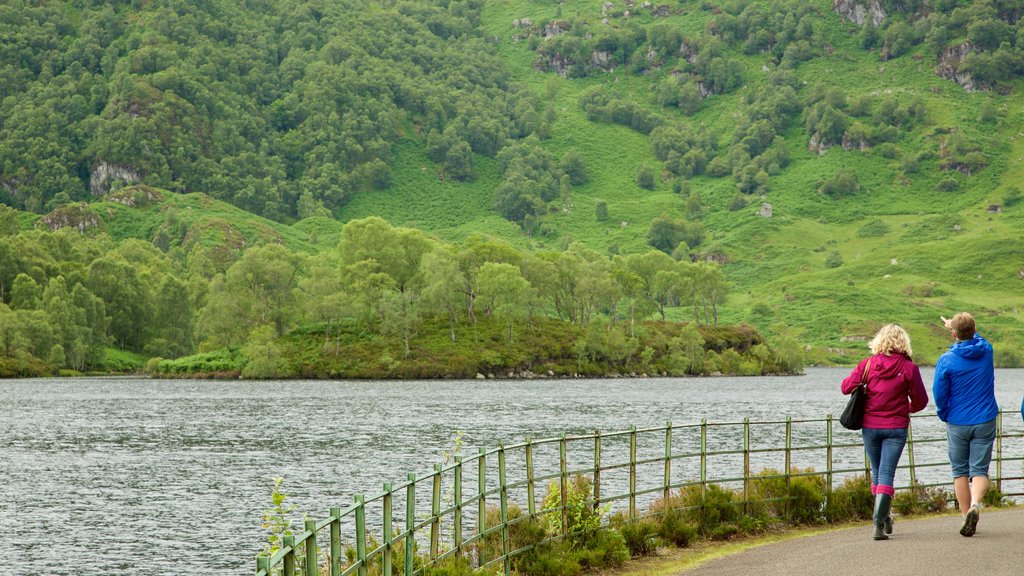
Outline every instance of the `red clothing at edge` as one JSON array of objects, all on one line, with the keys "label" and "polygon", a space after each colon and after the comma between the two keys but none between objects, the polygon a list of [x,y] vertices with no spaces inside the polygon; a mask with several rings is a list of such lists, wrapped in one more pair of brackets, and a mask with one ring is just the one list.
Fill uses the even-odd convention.
[{"label": "red clothing at edge", "polygon": [[843,380],[841,389],[844,395],[850,394],[860,382],[867,360],[871,361],[867,379],[867,393],[863,423],[864,428],[907,428],[909,424],[909,413],[923,410],[928,405],[928,396],[921,377],[919,369],[906,355],[899,353],[888,355],[876,355],[861,361],[847,378]]}]

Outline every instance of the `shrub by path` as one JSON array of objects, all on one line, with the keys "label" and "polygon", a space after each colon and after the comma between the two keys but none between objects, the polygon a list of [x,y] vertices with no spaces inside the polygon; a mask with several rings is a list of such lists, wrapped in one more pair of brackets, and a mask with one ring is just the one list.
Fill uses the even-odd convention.
[{"label": "shrub by path", "polygon": [[871,530],[868,524],[848,529],[788,540],[747,550],[711,561],[677,573],[678,576],[743,576],[755,574],[759,576],[864,576],[880,574],[898,574],[902,576],[934,576],[943,574],[1018,575],[1024,571],[1024,508],[1005,510],[987,509],[983,511],[976,535],[968,539],[959,535],[960,517],[955,515],[914,519],[897,519],[894,533],[888,541],[871,541]]}]

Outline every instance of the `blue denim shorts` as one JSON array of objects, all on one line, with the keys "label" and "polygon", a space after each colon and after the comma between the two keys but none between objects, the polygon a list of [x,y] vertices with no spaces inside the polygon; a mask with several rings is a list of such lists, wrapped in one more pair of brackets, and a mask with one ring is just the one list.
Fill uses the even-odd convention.
[{"label": "blue denim shorts", "polygon": [[993,445],[996,435],[996,419],[981,424],[961,426],[951,424],[947,426],[948,453],[952,469],[952,478],[983,476],[988,477],[988,473]]}]

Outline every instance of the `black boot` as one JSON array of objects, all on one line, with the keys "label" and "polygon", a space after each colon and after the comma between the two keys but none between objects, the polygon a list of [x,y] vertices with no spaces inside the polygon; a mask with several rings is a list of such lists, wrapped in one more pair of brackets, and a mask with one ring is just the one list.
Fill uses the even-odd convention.
[{"label": "black boot", "polygon": [[886,525],[891,526],[891,521],[887,522],[891,506],[891,495],[878,493],[880,494],[876,494],[873,518],[874,529],[873,536],[873,540],[883,540],[888,539],[886,531]]}]

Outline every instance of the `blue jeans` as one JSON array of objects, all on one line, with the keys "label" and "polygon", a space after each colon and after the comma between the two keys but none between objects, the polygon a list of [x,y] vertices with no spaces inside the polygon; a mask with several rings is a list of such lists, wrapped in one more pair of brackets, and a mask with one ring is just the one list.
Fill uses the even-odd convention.
[{"label": "blue jeans", "polygon": [[992,449],[996,434],[996,419],[980,424],[962,426],[947,424],[948,453],[951,464],[953,478],[983,476],[988,477]]},{"label": "blue jeans", "polygon": [[862,435],[865,449],[870,461],[873,485],[884,486],[888,487],[890,492],[894,484],[895,472],[907,440],[907,428],[880,429],[872,428],[862,428]]}]

